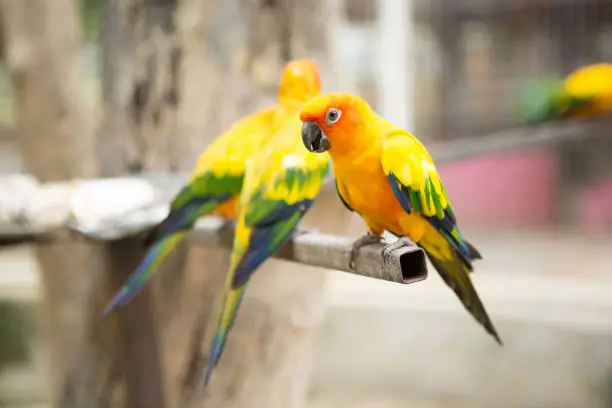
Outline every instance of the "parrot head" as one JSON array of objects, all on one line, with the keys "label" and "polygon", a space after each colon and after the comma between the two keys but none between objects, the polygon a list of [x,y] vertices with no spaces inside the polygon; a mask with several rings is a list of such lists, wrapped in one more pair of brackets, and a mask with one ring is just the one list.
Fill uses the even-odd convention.
[{"label": "parrot head", "polygon": [[319,71],[316,62],[312,60],[297,60],[288,62],[285,66],[281,75],[279,90],[279,100],[294,100],[305,101],[314,96],[319,95],[321,88],[321,81]]},{"label": "parrot head", "polygon": [[366,101],[356,96],[342,93],[330,93],[314,97],[305,104],[300,111],[300,118],[303,123],[302,128],[302,139],[305,146],[310,152],[321,153],[329,150],[334,146],[344,146],[351,145],[353,141],[343,140],[352,134],[351,129],[362,122],[363,118],[368,116],[371,110]]}]

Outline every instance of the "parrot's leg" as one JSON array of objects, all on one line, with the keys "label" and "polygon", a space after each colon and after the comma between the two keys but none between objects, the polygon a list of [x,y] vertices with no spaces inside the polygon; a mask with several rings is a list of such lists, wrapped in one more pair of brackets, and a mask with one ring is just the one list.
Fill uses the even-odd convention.
[{"label": "parrot's leg", "polygon": [[405,236],[400,236],[397,241],[385,245],[382,251],[382,255],[384,263],[388,263],[389,258],[392,252],[398,249],[405,247],[415,247],[416,245],[409,237]]},{"label": "parrot's leg", "polygon": [[362,247],[368,245],[381,242],[382,238],[381,236],[377,236],[369,232],[356,240],[355,240],[351,248],[349,255],[349,267],[354,270],[355,268],[354,260],[358,250]]}]

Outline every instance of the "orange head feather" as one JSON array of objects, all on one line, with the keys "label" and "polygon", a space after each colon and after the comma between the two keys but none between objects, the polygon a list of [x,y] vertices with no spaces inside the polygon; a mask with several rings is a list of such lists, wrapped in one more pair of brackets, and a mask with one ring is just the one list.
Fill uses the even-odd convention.
[{"label": "orange head feather", "polygon": [[305,101],[314,96],[319,95],[321,88],[321,81],[319,71],[316,62],[312,60],[297,60],[289,62],[285,65],[281,76],[278,94],[281,103],[284,101]]},{"label": "orange head feather", "polygon": [[354,150],[362,149],[364,145],[371,142],[370,138],[364,135],[376,136],[377,132],[373,128],[376,124],[375,115],[368,103],[363,99],[355,95],[344,93],[327,93],[312,98],[303,106],[300,112],[300,118],[303,123],[302,136],[305,145],[310,151],[319,152],[330,150],[330,154],[340,153],[347,154]]}]

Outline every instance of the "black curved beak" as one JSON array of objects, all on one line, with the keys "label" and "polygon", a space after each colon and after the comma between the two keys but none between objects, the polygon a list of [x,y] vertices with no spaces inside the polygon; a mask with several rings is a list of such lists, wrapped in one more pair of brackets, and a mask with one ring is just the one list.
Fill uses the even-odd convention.
[{"label": "black curved beak", "polygon": [[304,121],[302,128],[302,139],[305,146],[310,152],[322,153],[330,149],[331,145],[326,135],[322,131],[320,127],[316,123],[308,121]]}]

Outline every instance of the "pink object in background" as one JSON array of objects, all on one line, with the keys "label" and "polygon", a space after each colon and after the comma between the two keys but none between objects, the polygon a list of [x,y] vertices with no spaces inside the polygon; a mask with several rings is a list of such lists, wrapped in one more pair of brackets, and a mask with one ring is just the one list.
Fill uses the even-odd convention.
[{"label": "pink object in background", "polygon": [[501,227],[537,227],[549,225],[553,222],[555,212],[556,178],[555,153],[546,148],[516,149],[508,153],[488,155],[438,166],[445,187],[461,225],[469,225],[494,228]]},{"label": "pink object in background", "polygon": [[582,199],[579,216],[580,225],[589,229],[612,229],[612,180],[605,180],[593,184],[584,188],[582,195]]}]

